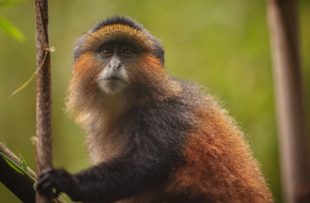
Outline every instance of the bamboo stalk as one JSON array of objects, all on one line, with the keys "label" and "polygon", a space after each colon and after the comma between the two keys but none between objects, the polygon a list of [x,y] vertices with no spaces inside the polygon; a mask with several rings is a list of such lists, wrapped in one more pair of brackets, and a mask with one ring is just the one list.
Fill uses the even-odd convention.
[{"label": "bamboo stalk", "polygon": [[22,202],[31,203],[35,201],[35,192],[33,188],[33,185],[35,181],[35,174],[29,167],[25,166],[21,160],[4,145],[0,142],[0,182],[4,184],[14,195],[19,198]]}]

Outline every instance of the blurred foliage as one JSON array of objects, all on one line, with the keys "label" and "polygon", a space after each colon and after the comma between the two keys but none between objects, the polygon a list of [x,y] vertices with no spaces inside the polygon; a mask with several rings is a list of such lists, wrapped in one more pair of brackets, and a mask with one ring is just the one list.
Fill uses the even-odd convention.
[{"label": "blurred foliage", "polygon": [[22,0],[0,0],[0,7],[7,6],[14,6],[22,2]]},{"label": "blurred foliage", "polygon": [[[212,94],[217,96],[236,119],[245,131],[255,157],[260,161],[262,170],[268,181],[277,202],[281,202],[281,188],[275,113],[272,71],[265,1],[229,0],[220,1],[210,0],[179,1],[175,0],[165,1],[136,0],[126,1],[117,0],[111,1],[106,0],[70,1],[55,0],[49,2],[49,17],[50,45],[56,47],[56,52],[52,53],[53,125],[54,163],[56,167],[64,167],[73,172],[77,171],[88,166],[87,154],[85,149],[83,133],[65,113],[64,108],[65,95],[71,70],[72,58],[72,52],[75,40],[88,29],[103,18],[113,15],[123,15],[132,17],[141,23],[156,36],[161,39],[166,51],[166,64],[168,72],[177,77],[198,82],[204,86]],[[0,32],[0,140],[12,149],[19,150],[29,165],[35,168],[34,147],[29,139],[35,134],[35,90],[33,83],[11,99],[10,94],[25,81],[35,71],[34,22],[34,8],[33,1],[26,0],[13,7],[1,7],[0,14],[15,22],[25,35],[27,40],[23,43],[19,43]],[[310,1],[299,1],[301,41],[301,50],[306,110],[309,119],[310,113],[309,103],[310,99],[310,28],[309,24],[310,16]],[[0,185],[0,201],[13,203],[18,201],[7,189]]]},{"label": "blurred foliage", "polygon": [[[5,18],[1,16],[0,17],[0,30],[2,30],[4,31],[10,36],[21,42],[24,41],[25,37],[21,31],[13,24],[8,20]],[[20,1],[12,1],[6,0],[8,1],[0,1],[0,8],[4,6],[14,5],[18,3]]]},{"label": "blurred foliage", "polygon": [[11,22],[4,18],[5,17],[0,16],[0,29],[4,30],[6,32],[12,37],[21,42],[24,41],[24,37],[25,38],[21,31],[13,24]]}]

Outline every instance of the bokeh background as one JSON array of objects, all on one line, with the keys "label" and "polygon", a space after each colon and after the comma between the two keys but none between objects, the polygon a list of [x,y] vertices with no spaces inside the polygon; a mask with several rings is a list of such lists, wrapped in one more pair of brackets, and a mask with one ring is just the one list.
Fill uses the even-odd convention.
[{"label": "bokeh background", "polygon": [[[75,40],[92,26],[106,17],[114,15],[123,15],[132,17],[141,23],[163,42],[166,52],[166,68],[171,75],[188,80],[195,81],[206,87],[206,89],[221,100],[223,104],[236,119],[245,132],[255,157],[259,160],[264,174],[272,190],[276,202],[281,202],[281,186],[274,99],[272,67],[269,40],[268,25],[266,19],[266,2],[259,0],[224,0],[220,1],[212,0],[194,0],[190,1],[170,0],[133,0],[129,1],[115,0],[102,0],[74,1],[54,0],[49,2],[49,22],[50,43],[56,50],[52,55],[52,75],[53,145],[54,165],[75,172],[88,166],[88,160],[84,142],[84,134],[65,113],[64,100],[71,72],[72,54]],[[19,42],[0,30],[0,142],[5,144],[16,153],[21,155],[31,167],[35,169],[34,148],[31,139],[35,134],[35,92],[34,81],[14,97],[10,97],[11,93],[29,78],[35,70],[34,23],[34,1],[26,0],[20,0],[12,5],[0,4],[0,15],[10,20],[23,32],[25,39]],[[299,11],[302,65],[307,121],[309,125],[310,76],[310,0],[299,0]],[[9,203],[20,202],[0,183],[0,202]]]}]

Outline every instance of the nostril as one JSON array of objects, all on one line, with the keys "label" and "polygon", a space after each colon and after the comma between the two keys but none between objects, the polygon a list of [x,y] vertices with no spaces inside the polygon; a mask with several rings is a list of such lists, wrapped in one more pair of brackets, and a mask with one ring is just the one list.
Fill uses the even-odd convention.
[{"label": "nostril", "polygon": [[109,65],[108,68],[110,69],[117,70],[121,68],[121,64],[115,64],[113,65]]},{"label": "nostril", "polygon": [[119,69],[121,67],[121,63],[120,62],[116,62],[112,64],[112,65],[114,69]]},{"label": "nostril", "polygon": [[121,63],[117,63],[116,66],[117,70],[118,69],[121,67]]}]

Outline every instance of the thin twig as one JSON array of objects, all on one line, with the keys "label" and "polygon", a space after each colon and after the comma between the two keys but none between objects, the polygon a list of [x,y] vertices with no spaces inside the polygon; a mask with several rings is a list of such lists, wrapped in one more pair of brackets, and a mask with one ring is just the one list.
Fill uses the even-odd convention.
[{"label": "thin twig", "polygon": [[44,57],[41,64],[40,64],[39,68],[37,68],[29,78],[21,85],[11,93],[11,97],[15,96],[17,94],[23,90],[24,88],[28,86],[30,82],[34,79],[38,72],[42,67],[45,61],[46,57],[49,51],[50,52],[54,52],[54,48],[52,47],[48,49],[46,49],[45,55],[44,53]]}]

